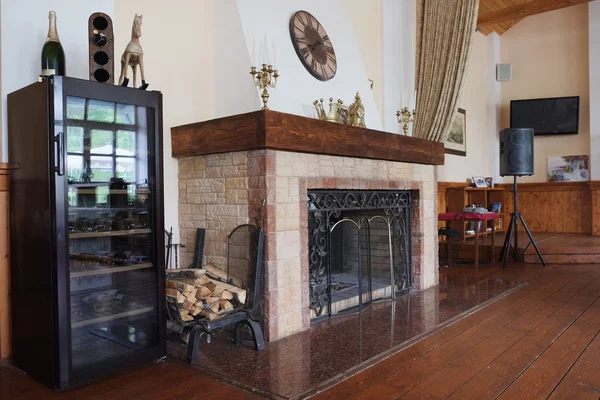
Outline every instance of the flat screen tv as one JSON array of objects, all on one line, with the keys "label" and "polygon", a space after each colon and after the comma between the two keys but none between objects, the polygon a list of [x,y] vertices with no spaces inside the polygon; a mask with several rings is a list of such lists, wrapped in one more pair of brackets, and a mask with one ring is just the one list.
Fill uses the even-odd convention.
[{"label": "flat screen tv", "polygon": [[579,106],[580,98],[578,97],[570,97],[539,99],[525,100],[515,100],[511,101],[511,128],[530,128],[534,130],[535,135],[549,135],[572,134],[578,134],[579,122]]}]

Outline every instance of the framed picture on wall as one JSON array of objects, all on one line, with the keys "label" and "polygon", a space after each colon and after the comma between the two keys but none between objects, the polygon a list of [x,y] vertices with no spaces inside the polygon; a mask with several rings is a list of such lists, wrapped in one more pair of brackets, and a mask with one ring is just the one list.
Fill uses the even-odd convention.
[{"label": "framed picture on wall", "polygon": [[586,181],[590,181],[589,164],[589,157],[586,155],[572,155],[570,156],[558,156],[548,157],[548,182]]},{"label": "framed picture on wall", "polygon": [[466,157],[466,110],[459,108],[454,116],[445,142],[445,153],[457,155]]}]

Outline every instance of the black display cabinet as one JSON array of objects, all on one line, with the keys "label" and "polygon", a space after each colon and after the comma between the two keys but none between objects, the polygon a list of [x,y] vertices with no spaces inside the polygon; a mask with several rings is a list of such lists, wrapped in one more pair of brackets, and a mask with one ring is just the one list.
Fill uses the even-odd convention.
[{"label": "black display cabinet", "polygon": [[15,166],[10,175],[11,289],[14,364],[31,376],[48,386],[63,389],[127,368],[164,357],[166,353],[165,327],[163,187],[162,166],[162,95],[157,93],[63,77],[56,77],[36,83],[8,95],[8,131],[9,162]]}]

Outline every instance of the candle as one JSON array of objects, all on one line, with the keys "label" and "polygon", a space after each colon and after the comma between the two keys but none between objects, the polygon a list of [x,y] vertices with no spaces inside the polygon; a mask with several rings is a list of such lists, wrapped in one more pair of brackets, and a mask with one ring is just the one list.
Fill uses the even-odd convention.
[{"label": "candle", "polygon": [[253,39],[253,44],[251,58],[251,66],[256,66],[256,48],[255,39]]},{"label": "candle", "polygon": [[265,54],[264,55],[264,62],[268,65],[270,64],[269,55],[268,43],[267,39],[267,35],[265,33],[264,40],[264,50]]},{"label": "candle", "polygon": [[260,68],[264,62],[264,43],[262,40],[260,46],[259,58],[258,63],[259,61],[259,70]]},{"label": "candle", "polygon": [[411,110],[415,110],[416,106],[416,93],[417,93],[415,89],[413,95],[413,96],[411,104]]},{"label": "candle", "polygon": [[267,63],[268,65],[272,65],[271,58],[271,53],[270,46],[268,46],[268,42],[269,41],[265,40],[265,45],[267,52]]},{"label": "candle", "polygon": [[273,40],[272,44],[273,52],[273,67],[275,70],[276,62],[276,54],[275,47],[275,43]]}]

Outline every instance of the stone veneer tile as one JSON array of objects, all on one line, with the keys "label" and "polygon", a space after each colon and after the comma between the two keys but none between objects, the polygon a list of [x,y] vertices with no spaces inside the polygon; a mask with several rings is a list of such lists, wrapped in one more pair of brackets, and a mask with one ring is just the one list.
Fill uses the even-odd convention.
[{"label": "stone veneer tile", "polygon": [[422,289],[437,284],[438,275],[437,266],[437,172],[435,167],[375,160],[263,150],[183,158],[179,159],[180,226],[181,242],[187,246],[181,250],[182,266],[192,261],[196,228],[206,228],[205,261],[224,267],[227,261],[226,235],[237,225],[253,221],[258,217],[261,199],[266,199],[265,221],[266,243],[265,259],[264,318],[266,336],[271,341],[310,327],[308,275],[308,213],[306,205],[306,194],[309,189],[326,189],[415,190],[413,217],[413,288]]}]

